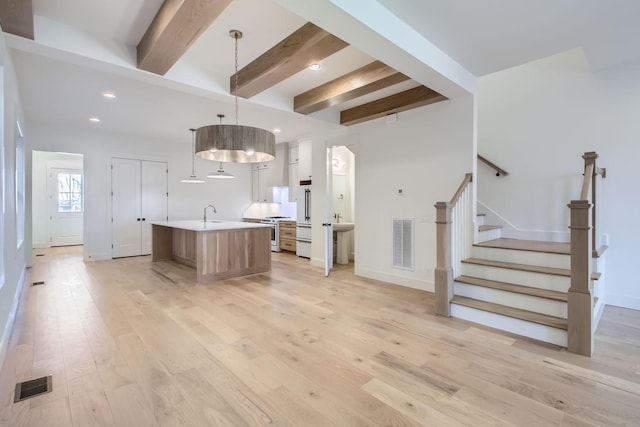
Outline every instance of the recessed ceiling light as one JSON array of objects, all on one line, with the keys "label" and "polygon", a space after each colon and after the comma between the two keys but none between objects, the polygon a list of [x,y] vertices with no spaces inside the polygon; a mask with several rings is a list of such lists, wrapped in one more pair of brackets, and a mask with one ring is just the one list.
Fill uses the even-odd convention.
[{"label": "recessed ceiling light", "polygon": [[104,98],[111,99],[115,99],[116,97],[116,95],[112,92],[106,91],[102,94]]},{"label": "recessed ceiling light", "polygon": [[281,131],[281,129],[277,128],[273,129],[273,132],[276,133],[280,133]]},{"label": "recessed ceiling light", "polygon": [[313,71],[317,71],[321,69],[322,68],[320,64],[316,63],[314,63],[309,66],[309,69]]},{"label": "recessed ceiling light", "polygon": [[100,119],[97,117],[91,117],[88,119],[92,122],[96,123],[100,122]]}]

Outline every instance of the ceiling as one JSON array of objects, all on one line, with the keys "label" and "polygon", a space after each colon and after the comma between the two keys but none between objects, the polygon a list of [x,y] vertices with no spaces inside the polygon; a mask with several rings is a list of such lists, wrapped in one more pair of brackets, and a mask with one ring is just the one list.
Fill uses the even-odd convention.
[{"label": "ceiling", "polygon": [[[135,48],[163,2],[158,0],[33,0],[35,41],[11,35],[6,36],[16,68],[27,120],[60,124],[190,143],[189,128],[217,123],[216,113],[225,113],[227,123],[233,121],[233,97],[229,95],[229,78],[234,72],[234,40],[228,36],[229,29],[240,29],[245,35],[239,42],[239,68],[246,65],[310,20],[352,44],[321,61],[321,71],[304,70],[247,100],[240,99],[239,124],[282,130],[276,137],[278,142],[295,140],[319,131],[340,132],[338,116],[341,110],[422,84],[429,85],[428,58],[416,60],[417,67],[406,68],[406,52],[396,55],[392,44],[381,44],[379,49],[367,47],[362,37],[385,31],[368,22],[360,29],[346,11],[347,0],[316,0],[312,3],[284,0],[234,0],[190,47],[164,77],[136,69]],[[594,68],[603,68],[638,60],[640,56],[640,26],[633,20],[640,15],[640,2],[632,0],[485,0],[377,0],[396,19],[379,25],[409,26],[417,35],[414,41],[429,41],[473,75],[480,76],[581,46]],[[408,75],[412,80],[307,116],[292,112],[294,96],[381,58],[384,62]],[[116,100],[106,100],[100,95],[107,89],[117,94]],[[99,116],[101,123],[90,123],[88,117]],[[331,29],[322,25],[330,22]]]}]

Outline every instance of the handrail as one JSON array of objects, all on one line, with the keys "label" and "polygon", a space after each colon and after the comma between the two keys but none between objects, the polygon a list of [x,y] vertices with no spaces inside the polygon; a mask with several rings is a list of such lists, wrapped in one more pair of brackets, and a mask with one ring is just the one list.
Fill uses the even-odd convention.
[{"label": "handrail", "polygon": [[509,175],[509,173],[495,164],[479,154],[477,154],[477,158],[481,161],[488,165],[490,167],[496,170],[496,176],[504,175],[505,176]]},{"label": "handrail", "polygon": [[589,163],[585,168],[580,200],[588,200],[589,194],[591,187],[594,170],[595,165],[593,163]]},{"label": "handrail", "polygon": [[460,185],[452,198],[449,205],[453,206],[455,205],[460,197],[463,193],[467,185],[471,182],[472,182],[472,178],[473,174],[471,173],[466,173]]}]

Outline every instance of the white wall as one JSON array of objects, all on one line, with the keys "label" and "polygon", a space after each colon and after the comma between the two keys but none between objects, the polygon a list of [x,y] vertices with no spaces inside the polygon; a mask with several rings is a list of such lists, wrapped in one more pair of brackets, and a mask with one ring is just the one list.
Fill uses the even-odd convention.
[{"label": "white wall", "polygon": [[49,224],[47,213],[47,203],[48,191],[47,168],[54,167],[83,170],[83,160],[82,156],[76,155],[52,152],[33,151],[32,156],[32,242],[32,246],[36,248],[49,247],[50,245],[47,233],[47,224]]},{"label": "white wall", "polygon": [[[3,246],[4,276],[4,283],[0,283],[0,369],[3,365],[19,298],[19,294],[24,282],[26,262],[25,250],[29,245],[28,236],[25,232],[25,239],[19,248],[17,246],[15,188],[15,168],[16,146],[15,141],[17,132],[16,119],[24,124],[22,108],[17,86],[15,71],[4,42],[4,36],[0,33],[0,64],[2,80],[2,116],[0,126],[1,131],[4,167],[4,175],[0,181],[3,185],[4,203],[4,210],[0,209],[0,213],[3,217],[0,242]],[[29,178],[26,174],[26,191],[29,195]],[[27,206],[26,219],[30,213]]]},{"label": "white wall", "polygon": [[[435,247],[435,203],[439,201],[449,201],[466,173],[473,171],[474,144],[474,101],[472,95],[438,103],[401,113],[396,123],[387,123],[384,118],[352,127],[352,132],[357,134],[358,143],[355,161],[355,274],[411,287],[433,291],[433,272],[436,260]],[[415,267],[414,272],[392,268],[392,222],[393,218],[411,218],[415,220]],[[398,195],[398,189],[403,189],[403,196]]]},{"label": "white wall", "polygon": [[[112,134],[75,128],[62,127],[44,123],[30,123],[26,155],[30,157],[31,150],[69,152],[84,155],[85,188],[84,251],[85,260],[107,259],[111,257],[111,174],[110,167],[112,157],[119,157],[168,162],[169,172],[169,220],[200,219],[205,205],[212,204],[218,209],[217,219],[230,220],[241,220],[243,211],[251,204],[251,173],[249,164],[225,164],[225,170],[235,175],[235,180],[219,180],[203,178],[208,173],[217,169],[219,164],[196,158],[196,175],[206,180],[206,184],[186,184],[178,182],[191,174],[191,136],[187,130],[183,141],[154,140],[131,135]],[[31,174],[31,168],[26,173]]]},{"label": "white wall", "polygon": [[601,208],[601,229],[598,235],[608,232],[610,247],[606,254],[607,269],[607,303],[640,309],[640,287],[635,276],[636,253],[640,235],[637,219],[640,215],[640,203],[635,196],[638,192],[637,166],[640,155],[640,122],[637,115],[640,110],[640,63],[594,73],[590,72],[581,50],[575,50],[490,75],[479,79],[479,128],[478,151],[511,173],[506,177],[497,177],[483,165],[479,165],[478,199],[516,226],[508,231],[514,237],[536,237],[560,240],[567,238],[568,214],[567,202],[578,197],[583,167],[582,153],[595,150],[599,155],[598,166],[607,168],[607,178],[602,181]]}]

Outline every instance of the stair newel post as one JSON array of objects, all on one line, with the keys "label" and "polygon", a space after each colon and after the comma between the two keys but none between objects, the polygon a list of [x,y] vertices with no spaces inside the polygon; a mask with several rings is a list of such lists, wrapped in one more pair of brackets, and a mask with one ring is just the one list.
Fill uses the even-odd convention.
[{"label": "stair newel post", "polygon": [[451,223],[451,204],[447,202],[438,202],[435,204],[436,212],[436,247],[437,261],[434,275],[435,289],[435,308],[436,314],[449,317],[450,315],[450,302],[453,298],[453,273],[451,261],[451,240],[452,236]]},{"label": "stair newel post", "polygon": [[571,241],[570,245],[571,269],[571,284],[568,294],[568,351],[591,357],[593,350],[593,299],[591,285],[591,242],[590,211],[591,205],[588,200],[574,200],[567,206],[571,209],[570,228]]}]

